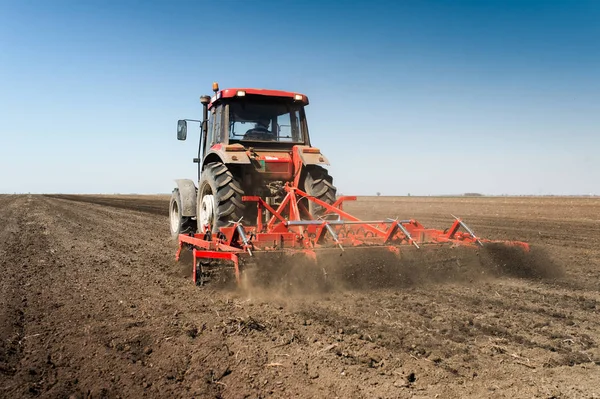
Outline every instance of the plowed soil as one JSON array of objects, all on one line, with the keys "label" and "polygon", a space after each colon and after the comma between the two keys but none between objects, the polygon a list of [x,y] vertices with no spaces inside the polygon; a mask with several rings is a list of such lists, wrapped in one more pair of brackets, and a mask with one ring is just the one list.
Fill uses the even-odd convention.
[{"label": "plowed soil", "polygon": [[[429,227],[449,228],[452,213],[462,217],[481,237],[528,241],[543,253],[541,273],[519,272],[519,265],[507,264],[499,273],[477,268],[458,275],[433,269],[420,270],[418,278],[367,289],[349,286],[327,292],[283,294],[279,291],[255,288],[241,291],[214,286],[196,287],[191,283],[188,264],[174,262],[175,244],[168,233],[168,198],[121,196],[0,196],[0,398],[89,398],[155,398],[421,398],[600,398],[600,200],[587,198],[362,198],[345,209],[364,219],[387,217],[415,218]],[[367,258],[364,268],[372,267]]]}]

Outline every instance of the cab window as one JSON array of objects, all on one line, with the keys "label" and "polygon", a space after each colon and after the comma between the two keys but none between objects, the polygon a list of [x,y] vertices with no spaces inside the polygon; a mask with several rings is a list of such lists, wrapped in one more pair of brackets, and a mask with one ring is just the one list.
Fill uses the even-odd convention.
[{"label": "cab window", "polygon": [[207,142],[209,147],[217,143],[221,143],[223,136],[223,117],[222,106],[218,106],[212,108],[210,112],[209,121]]}]

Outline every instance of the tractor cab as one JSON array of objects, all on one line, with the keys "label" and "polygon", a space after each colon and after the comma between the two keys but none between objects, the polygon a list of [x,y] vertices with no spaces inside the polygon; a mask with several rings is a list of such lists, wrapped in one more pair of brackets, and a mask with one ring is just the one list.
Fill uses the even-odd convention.
[{"label": "tractor cab", "polygon": [[305,95],[295,93],[271,90],[251,89],[226,89],[215,93],[208,105],[207,135],[205,145],[205,151],[217,144],[239,144],[245,147],[290,149],[294,145],[305,145],[309,143],[308,130],[304,108],[309,103]]}]

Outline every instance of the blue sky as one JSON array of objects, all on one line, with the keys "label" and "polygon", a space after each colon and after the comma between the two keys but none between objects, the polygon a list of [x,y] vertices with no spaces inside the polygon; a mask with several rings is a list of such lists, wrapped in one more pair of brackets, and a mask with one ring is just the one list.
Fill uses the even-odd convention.
[{"label": "blue sky", "polygon": [[192,132],[184,143],[176,140],[176,119],[201,117],[200,95],[209,93],[213,80],[222,87],[260,87],[303,92],[309,96],[308,116],[312,141],[333,162],[330,171],[343,194],[426,195],[478,192],[489,194],[600,194],[600,1],[365,1],[361,2],[293,1],[0,1],[0,171],[0,192],[73,193],[169,193],[176,178],[196,178],[195,164],[191,162],[197,147],[197,132]]}]

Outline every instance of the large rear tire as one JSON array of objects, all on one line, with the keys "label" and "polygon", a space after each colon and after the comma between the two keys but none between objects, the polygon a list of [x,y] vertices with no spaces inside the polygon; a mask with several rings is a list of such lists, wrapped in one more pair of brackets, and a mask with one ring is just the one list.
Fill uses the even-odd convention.
[{"label": "large rear tire", "polygon": [[[306,167],[306,170],[304,182],[304,189],[307,194],[328,204],[333,204],[336,200],[336,188],[333,184],[333,179],[329,174],[327,170],[320,166],[312,165]],[[308,201],[308,209],[312,216],[316,218],[322,215],[326,210],[323,206],[319,205],[312,201]]]},{"label": "large rear tire", "polygon": [[239,181],[223,163],[219,162],[215,162],[207,164],[202,173],[198,191],[198,208],[197,212],[198,218],[198,230],[203,233],[208,223],[212,228],[212,233],[217,233],[221,227],[229,226],[231,221],[238,221],[244,214],[246,207],[242,200],[244,192]]},{"label": "large rear tire", "polygon": [[177,240],[179,234],[186,234],[196,232],[196,221],[189,217],[182,216],[182,204],[179,189],[174,189],[170,200],[169,211],[170,230],[172,239]]}]

